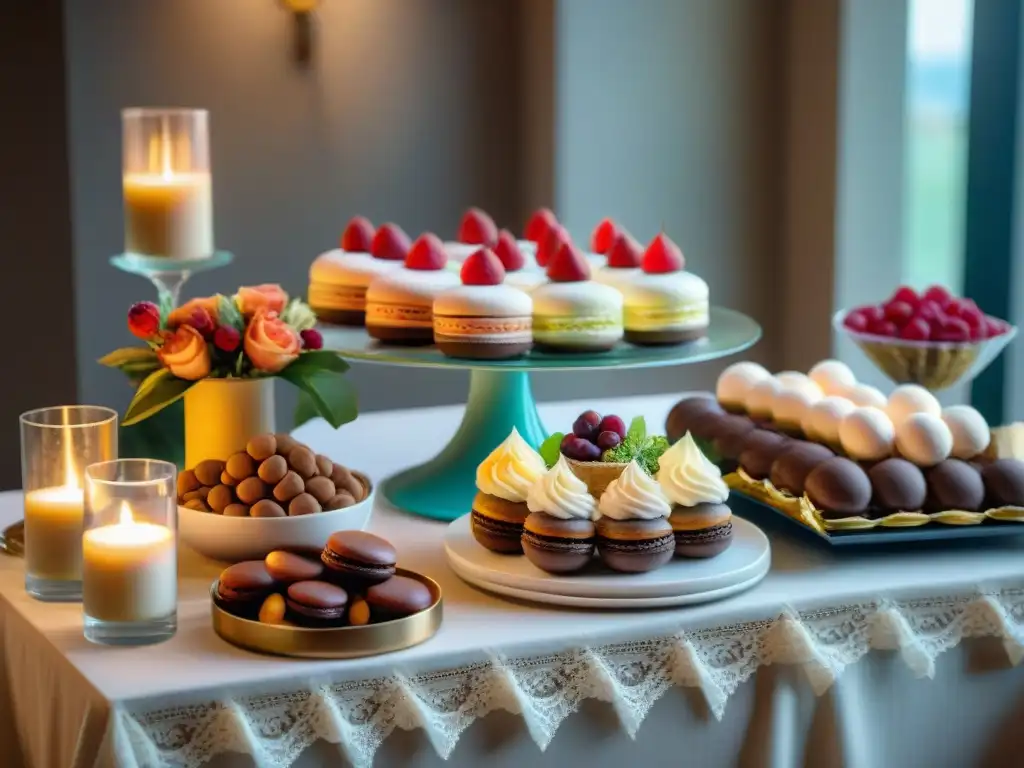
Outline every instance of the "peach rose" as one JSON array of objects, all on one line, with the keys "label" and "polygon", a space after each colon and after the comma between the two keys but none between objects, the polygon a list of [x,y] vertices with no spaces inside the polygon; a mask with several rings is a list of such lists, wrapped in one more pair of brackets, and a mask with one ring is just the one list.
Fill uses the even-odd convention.
[{"label": "peach rose", "polygon": [[256,286],[244,286],[239,288],[235,298],[238,309],[246,317],[254,316],[260,310],[279,313],[283,310],[288,301],[288,294],[277,284],[263,284]]},{"label": "peach rose", "polygon": [[211,360],[207,342],[196,329],[188,325],[182,325],[167,337],[158,354],[161,361],[175,377],[193,381],[202,379],[209,375],[211,368]]},{"label": "peach rose", "polygon": [[207,313],[215,326],[219,321],[219,313],[218,308],[219,296],[193,298],[169,313],[167,320],[167,326],[173,328],[190,322],[198,310]]},{"label": "peach rose", "polygon": [[255,368],[268,373],[277,373],[295,360],[299,355],[301,348],[301,339],[294,329],[279,318],[276,312],[259,310],[249,324],[244,335],[244,350]]}]

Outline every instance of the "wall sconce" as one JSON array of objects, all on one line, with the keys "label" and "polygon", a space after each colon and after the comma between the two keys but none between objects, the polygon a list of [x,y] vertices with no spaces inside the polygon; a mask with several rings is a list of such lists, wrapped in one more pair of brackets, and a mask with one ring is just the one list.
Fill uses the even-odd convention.
[{"label": "wall sconce", "polygon": [[282,0],[285,7],[291,12],[293,28],[293,56],[296,63],[302,66],[307,66],[312,58],[313,33],[312,28],[312,14],[320,0]]}]

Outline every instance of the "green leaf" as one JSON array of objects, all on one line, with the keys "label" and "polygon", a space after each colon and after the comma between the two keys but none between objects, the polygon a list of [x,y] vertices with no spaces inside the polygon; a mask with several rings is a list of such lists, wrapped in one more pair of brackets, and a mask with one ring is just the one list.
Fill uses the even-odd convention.
[{"label": "green leaf", "polygon": [[647,429],[645,420],[643,416],[636,416],[631,421],[627,431],[627,437],[632,437],[642,442],[647,438]]},{"label": "green leaf", "polygon": [[551,467],[557,463],[560,453],[560,447],[561,443],[564,438],[564,433],[556,432],[549,436],[541,445],[538,452],[544,461],[547,467]]},{"label": "green leaf", "polygon": [[334,371],[303,366],[297,366],[293,363],[277,375],[292,383],[309,396],[317,415],[321,416],[335,429],[355,419],[358,415],[356,394],[353,386],[342,374]]},{"label": "green leaf", "polygon": [[184,396],[188,389],[197,382],[176,378],[168,369],[162,368],[149,376],[143,381],[129,405],[122,422],[122,426],[131,426],[151,416]]},{"label": "green leaf", "polygon": [[118,454],[124,458],[148,458],[168,461],[177,465],[180,469],[184,469],[184,402],[179,400],[141,422],[126,427],[122,425],[119,431],[118,444]]},{"label": "green leaf", "polygon": [[237,329],[240,333],[244,333],[245,327],[244,319],[237,306],[233,300],[222,295],[218,295],[218,320],[220,325],[228,325]]},{"label": "green leaf", "polygon": [[127,365],[133,365],[145,362],[159,364],[159,360],[155,351],[149,348],[143,347],[127,347],[112,351],[98,360],[99,364],[109,367],[116,368],[123,368]]},{"label": "green leaf", "polygon": [[293,418],[293,429],[298,427],[320,416],[314,399],[304,390],[300,389]]},{"label": "green leaf", "polygon": [[335,352],[327,350],[318,350],[302,352],[297,359],[284,370],[307,370],[311,371],[324,370],[340,373],[345,373],[350,367],[347,362],[338,356]]}]

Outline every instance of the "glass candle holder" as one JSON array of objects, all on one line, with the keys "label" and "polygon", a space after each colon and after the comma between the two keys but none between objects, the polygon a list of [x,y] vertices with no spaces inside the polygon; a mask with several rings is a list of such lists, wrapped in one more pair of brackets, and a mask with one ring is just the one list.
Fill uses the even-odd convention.
[{"label": "glass candle holder", "polygon": [[85,529],[82,535],[83,566],[82,585],[85,636],[88,641],[111,645],[138,645],[160,642],[174,635],[177,623],[176,466],[168,462],[145,459],[122,459],[88,466],[85,475]]},{"label": "glass candle holder", "polygon": [[117,413],[109,408],[91,406],[57,406],[29,411],[20,416],[22,484],[24,492],[24,549],[27,593],[38,599],[52,601],[72,601],[81,599],[83,514],[84,510],[83,473],[87,465],[117,458]]},{"label": "glass candle holder", "polygon": [[123,146],[123,183],[125,238],[125,252],[136,256],[188,260],[208,259],[214,254],[211,177],[209,163],[208,111],[198,109],[153,109],[131,108],[122,112]]}]

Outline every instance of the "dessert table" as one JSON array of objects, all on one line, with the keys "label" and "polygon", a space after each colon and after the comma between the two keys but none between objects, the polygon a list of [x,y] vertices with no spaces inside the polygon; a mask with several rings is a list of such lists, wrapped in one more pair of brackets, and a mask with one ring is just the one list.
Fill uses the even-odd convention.
[{"label": "dessert table", "polygon": [[[135,648],[99,647],[84,641],[80,605],[36,603],[24,593],[22,561],[0,555],[0,764],[38,766],[274,766],[339,764],[339,755],[356,765],[499,765],[651,765],[748,766],[1020,765],[1024,691],[1024,539],[987,540],[973,545],[840,553],[785,534],[769,520],[759,520],[772,540],[772,571],[756,588],[720,603],[655,611],[590,611],[559,609],[505,600],[464,585],[447,567],[441,545],[445,524],[403,514],[378,499],[369,527],[397,546],[400,564],[436,579],[444,589],[444,623],[433,640],[399,653],[357,660],[309,661],[260,656],[227,645],[210,628],[209,586],[222,567],[186,551],[181,554],[178,633],[165,644]],[[296,438],[377,480],[429,457],[458,427],[457,406],[366,414],[336,433],[319,420],[301,427]],[[583,408],[645,417],[659,426],[678,395],[539,405],[549,429],[564,428]],[[21,493],[0,493],[0,525],[21,517]]]}]

